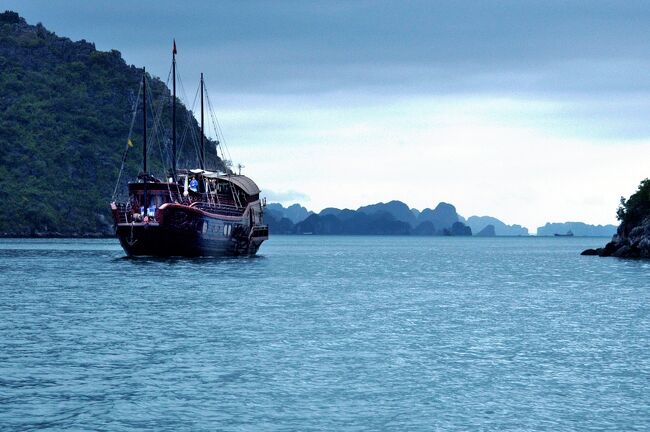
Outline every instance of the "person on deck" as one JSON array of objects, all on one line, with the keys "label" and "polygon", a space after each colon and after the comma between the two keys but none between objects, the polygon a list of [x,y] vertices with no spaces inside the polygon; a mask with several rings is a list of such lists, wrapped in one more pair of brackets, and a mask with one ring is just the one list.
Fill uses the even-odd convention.
[{"label": "person on deck", "polygon": [[190,191],[191,190],[194,192],[198,192],[198,182],[194,176],[190,182],[189,187]]}]

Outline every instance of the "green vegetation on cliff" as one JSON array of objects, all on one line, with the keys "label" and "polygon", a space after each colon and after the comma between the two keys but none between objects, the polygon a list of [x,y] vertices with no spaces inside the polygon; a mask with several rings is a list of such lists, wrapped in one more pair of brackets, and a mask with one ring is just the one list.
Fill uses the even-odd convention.
[{"label": "green vegetation on cliff", "polygon": [[650,179],[644,179],[640,184],[636,192],[627,200],[623,197],[621,197],[620,205],[617,211],[617,216],[620,222],[628,227],[632,227],[637,225],[650,215]]},{"label": "green vegetation on cliff", "polygon": [[[127,65],[118,51],[102,52],[86,41],[74,42],[48,31],[40,24],[32,26],[14,12],[0,13],[0,203],[0,235],[70,235],[107,234],[112,232],[108,207],[117,178],[132,118],[132,109],[142,77],[142,69]],[[141,167],[142,119],[138,113],[133,133],[134,147],[130,151],[125,170],[126,177],[135,178]],[[158,79],[150,77],[152,99],[157,103],[165,101],[162,123],[166,126],[165,139],[169,140],[171,95],[165,84]],[[200,136],[199,126],[182,104],[177,104],[178,136],[189,130],[188,136]],[[150,145],[150,155],[153,174],[165,176],[159,145]],[[179,156],[179,166],[196,159],[194,148],[188,142]],[[213,145],[208,145],[208,166],[221,165]]]},{"label": "green vegetation on cliff", "polygon": [[650,259],[650,179],[644,179],[640,184],[636,192],[627,200],[622,197],[617,213],[617,217],[621,222],[616,233],[611,240],[604,248],[592,249],[588,249],[582,252],[582,255],[614,256],[620,258],[639,258]]}]

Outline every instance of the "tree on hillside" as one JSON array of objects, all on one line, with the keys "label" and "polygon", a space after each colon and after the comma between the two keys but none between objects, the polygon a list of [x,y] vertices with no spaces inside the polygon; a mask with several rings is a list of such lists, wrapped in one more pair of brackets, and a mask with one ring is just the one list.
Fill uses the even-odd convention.
[{"label": "tree on hillside", "polygon": [[623,197],[621,197],[620,205],[617,211],[617,219],[627,226],[635,226],[642,222],[646,217],[650,216],[650,179],[646,179],[641,182],[636,192],[627,200]]}]

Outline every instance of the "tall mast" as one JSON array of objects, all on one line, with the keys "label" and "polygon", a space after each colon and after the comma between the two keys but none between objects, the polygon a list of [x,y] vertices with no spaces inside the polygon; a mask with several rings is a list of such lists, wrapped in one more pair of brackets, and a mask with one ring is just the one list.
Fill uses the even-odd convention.
[{"label": "tall mast", "polygon": [[205,157],[204,134],[204,86],[203,73],[201,73],[200,89],[201,93],[201,145],[200,150],[201,154],[200,159],[200,168],[205,170]]},{"label": "tall mast", "polygon": [[148,208],[147,199],[147,133],[147,112],[146,103],[147,99],[146,90],[146,69],[143,67],[142,89],[143,87],[143,175],[143,179],[144,183],[143,190],[143,204],[145,216],[147,213],[147,206]]},{"label": "tall mast", "polygon": [[172,65],[173,71],[173,87],[172,110],[172,177],[175,183],[176,179],[176,115],[176,61],[175,57],[177,52],[176,47],[175,39],[174,38],[173,47],[173,61]]},{"label": "tall mast", "polygon": [[143,87],[143,103],[142,107],[143,111],[143,173],[147,174],[147,121],[146,98],[146,69],[143,67],[142,89]]}]

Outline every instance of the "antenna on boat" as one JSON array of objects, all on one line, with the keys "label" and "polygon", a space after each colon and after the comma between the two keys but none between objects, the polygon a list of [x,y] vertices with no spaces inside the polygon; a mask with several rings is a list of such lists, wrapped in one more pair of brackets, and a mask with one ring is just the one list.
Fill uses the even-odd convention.
[{"label": "antenna on boat", "polygon": [[144,184],[143,189],[143,206],[145,209],[145,213],[146,215],[147,201],[147,137],[147,115],[146,102],[147,98],[146,93],[146,68],[143,68],[143,76],[142,80],[143,92],[143,180]]},{"label": "antenna on boat", "polygon": [[200,87],[201,95],[201,129],[200,146],[201,144],[200,151],[200,167],[203,171],[205,168],[205,157],[204,134],[204,82],[203,73],[201,73]]},{"label": "antenna on boat", "polygon": [[175,40],[174,38],[173,45],[173,57],[172,68],[173,80],[172,115],[172,177],[174,182],[176,182],[176,59],[175,57],[177,52]]}]

